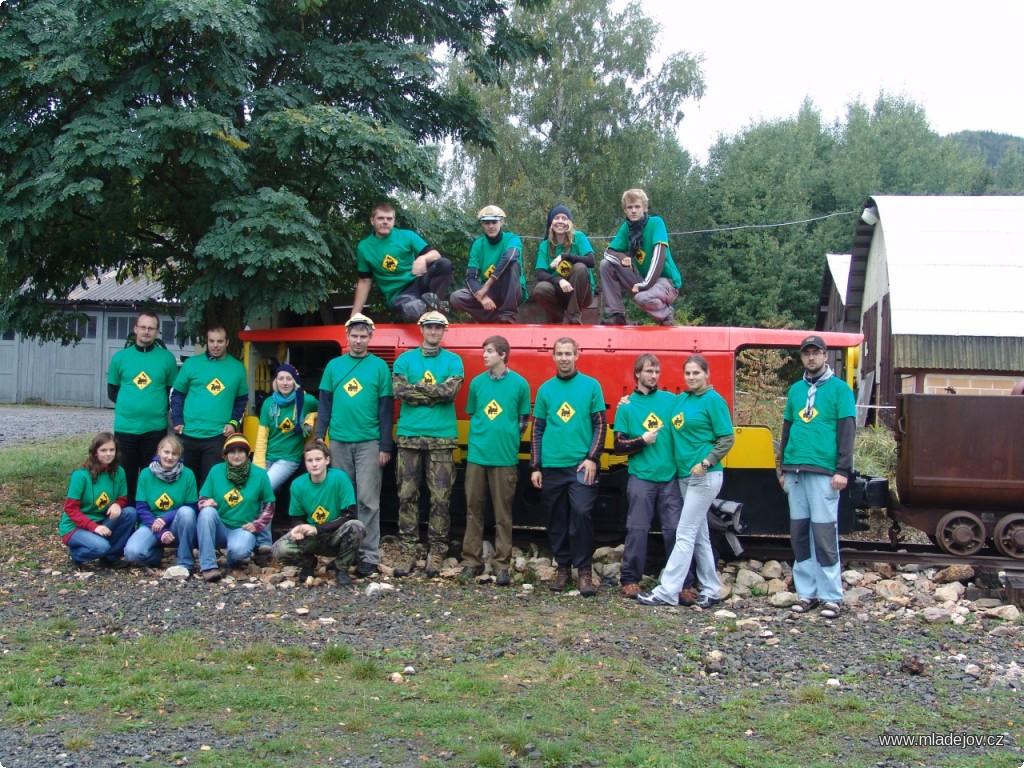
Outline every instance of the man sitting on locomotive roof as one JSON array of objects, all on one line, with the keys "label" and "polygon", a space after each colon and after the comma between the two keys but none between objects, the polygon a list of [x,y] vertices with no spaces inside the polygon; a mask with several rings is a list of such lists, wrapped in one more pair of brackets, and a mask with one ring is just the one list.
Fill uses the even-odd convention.
[{"label": "man sitting on locomotive roof", "polygon": [[467,287],[455,291],[451,297],[452,308],[469,313],[477,323],[514,323],[518,321],[518,306],[527,296],[522,261],[522,241],[518,235],[503,230],[505,212],[497,206],[490,204],[479,211],[478,218],[485,234],[475,240],[470,251],[466,279]]},{"label": "man sitting on locomotive roof", "polygon": [[362,313],[372,285],[375,280],[389,306],[401,312],[406,319],[415,320],[429,309],[446,311],[448,307],[445,297],[453,275],[453,265],[414,231],[395,228],[395,208],[388,203],[382,202],[374,206],[370,221],[374,231],[357,245],[357,272],[359,277],[353,301],[352,316]]},{"label": "man sitting on locomotive roof", "polygon": [[629,291],[638,305],[662,326],[674,325],[673,303],[678,295],[682,283],[680,274],[669,249],[667,229],[662,217],[648,215],[648,197],[642,189],[630,189],[623,193],[622,203],[626,219],[609,245],[600,266],[606,316],[603,325],[626,325],[625,308],[622,295],[623,290]]},{"label": "man sitting on locomotive roof", "polygon": [[843,595],[837,528],[839,497],[852,471],[855,431],[855,400],[851,389],[827,364],[827,346],[819,336],[811,335],[802,342],[800,353],[805,375],[788,390],[780,448],[782,474],[780,481],[789,501],[792,546],[794,554],[793,583],[800,601],[792,610],[800,615],[821,605],[821,616],[834,619],[841,613]]}]

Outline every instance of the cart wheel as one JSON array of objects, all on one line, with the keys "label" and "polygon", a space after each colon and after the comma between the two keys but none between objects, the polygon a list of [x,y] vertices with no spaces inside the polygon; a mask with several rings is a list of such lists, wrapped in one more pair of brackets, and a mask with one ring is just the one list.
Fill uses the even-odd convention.
[{"label": "cart wheel", "polygon": [[943,551],[956,556],[971,556],[981,550],[985,543],[986,537],[985,527],[980,518],[973,513],[966,511],[953,511],[943,516],[938,522],[935,535],[938,545]]},{"label": "cart wheel", "polygon": [[1024,559],[1024,514],[1016,513],[1005,516],[998,521],[994,529],[993,540],[998,551],[1004,555],[1018,559]]}]

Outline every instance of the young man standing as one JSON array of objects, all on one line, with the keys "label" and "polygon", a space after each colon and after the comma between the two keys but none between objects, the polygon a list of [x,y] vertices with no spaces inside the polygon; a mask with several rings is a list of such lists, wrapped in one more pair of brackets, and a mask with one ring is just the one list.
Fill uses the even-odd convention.
[{"label": "young man standing", "polygon": [[680,274],[669,248],[667,228],[662,218],[648,215],[648,197],[642,189],[630,189],[623,193],[622,203],[626,219],[609,245],[600,266],[607,316],[603,323],[609,325],[626,325],[625,307],[622,292],[627,290],[639,306],[662,326],[674,325],[673,303],[678,295],[682,283]]},{"label": "young man standing", "polygon": [[425,471],[430,498],[430,510],[428,534],[429,548],[426,563],[426,574],[432,577],[438,575],[441,562],[447,554],[450,525],[449,504],[454,477],[453,450],[458,446],[458,430],[454,401],[464,380],[464,368],[459,356],[441,347],[448,322],[443,313],[432,311],[424,314],[419,321],[423,338],[422,346],[405,352],[396,359],[393,369],[394,395],[401,402],[397,434],[398,454],[396,472],[399,502],[400,563],[393,575],[400,577],[408,575],[415,567],[418,538],[420,484]]},{"label": "young man standing", "polygon": [[606,406],[599,382],[577,371],[578,347],[574,339],[563,337],[555,342],[553,352],[557,375],[542,384],[537,391],[531,447],[531,481],[535,488],[540,489],[542,506],[549,510],[548,533],[557,568],[551,591],[563,591],[569,583],[572,565],[577,568],[579,593],[586,598],[596,593],[592,570],[594,535],[591,514],[597,498],[597,472],[606,432]]},{"label": "young man standing", "polygon": [[368,350],[375,326],[370,318],[362,314],[354,314],[346,324],[348,353],[329,361],[320,383],[316,438],[322,441],[330,431],[330,457],[333,468],[344,472],[355,487],[358,504],[358,518],[366,530],[360,548],[357,575],[367,576],[376,571],[380,561],[380,494],[383,468],[390,462],[393,448],[394,397],[391,372],[386,362]]},{"label": "young man standing", "polygon": [[414,231],[395,228],[395,208],[384,201],[374,206],[370,220],[374,232],[357,245],[357,272],[359,277],[353,301],[352,316],[360,314],[365,306],[372,284],[376,282],[389,306],[401,312],[406,319],[415,320],[429,309],[448,309],[444,299],[453,276],[453,265]]},{"label": "young man standing", "polygon": [[464,572],[471,576],[481,575],[484,569],[482,540],[487,499],[491,498],[495,521],[495,552],[493,568],[497,585],[506,586],[511,583],[510,568],[512,544],[512,511],[518,476],[518,454],[522,435],[528,423],[530,408],[530,390],[528,382],[520,375],[508,368],[510,349],[508,341],[502,336],[492,336],[483,341],[483,359],[486,370],[471,381],[465,410],[470,417],[465,486],[467,513],[466,529],[463,542]]},{"label": "young man standing", "polygon": [[179,370],[174,357],[157,338],[159,331],[159,317],[152,312],[144,311],[139,314],[134,327],[134,340],[130,339],[124,348],[115,353],[108,368],[107,385],[108,398],[114,403],[114,434],[120,450],[121,464],[126,476],[129,503],[134,503],[139,473],[147,467],[157,452],[157,446],[168,433],[168,395]]},{"label": "young man standing", "polygon": [[522,261],[522,243],[519,235],[503,231],[505,212],[496,205],[488,205],[479,211],[478,218],[485,234],[475,241],[470,251],[466,280],[468,288],[459,289],[451,297],[452,308],[469,313],[477,323],[516,323],[518,319],[518,306],[527,296]]},{"label": "young man standing", "polygon": [[802,342],[800,352],[805,375],[788,390],[780,448],[782,475],[780,481],[788,497],[791,522],[791,542],[794,553],[793,582],[800,601],[793,609],[795,613],[806,613],[820,606],[823,618],[836,618],[841,612],[843,597],[837,527],[839,498],[853,469],[856,408],[852,391],[845,381],[836,376],[827,362],[827,346],[819,336],[811,335]]},{"label": "young man standing", "polygon": [[307,472],[292,483],[289,514],[294,524],[290,531],[273,544],[273,557],[286,564],[300,565],[299,580],[300,584],[315,573],[317,556],[334,557],[335,579],[338,586],[349,586],[352,582],[347,569],[355,561],[365,534],[365,527],[356,517],[356,504],[355,493],[346,473],[329,467],[330,457],[327,446],[318,439],[304,448],[304,461]]},{"label": "young man standing", "polygon": [[681,506],[671,434],[669,430],[661,431],[670,422],[676,398],[674,394],[658,389],[660,362],[656,356],[650,353],[639,355],[634,365],[635,388],[627,403],[619,405],[614,422],[615,451],[629,456],[627,494],[629,504],[626,538],[620,579],[623,596],[634,598],[640,593],[647,553],[647,541],[653,519],[657,514],[667,554],[673,550]]},{"label": "young man standing", "polygon": [[182,437],[184,449],[183,461],[195,474],[198,486],[202,487],[212,467],[221,461],[225,438],[241,431],[241,424],[248,398],[247,378],[245,369],[241,362],[227,353],[227,335],[224,326],[213,325],[206,330],[206,353],[191,356],[184,362],[175,379],[171,393],[171,420],[174,432]]}]

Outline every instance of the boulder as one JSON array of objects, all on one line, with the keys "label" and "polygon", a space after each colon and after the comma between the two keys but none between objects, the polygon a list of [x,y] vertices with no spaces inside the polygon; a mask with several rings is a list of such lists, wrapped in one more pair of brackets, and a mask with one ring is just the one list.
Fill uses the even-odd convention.
[{"label": "boulder", "polygon": [[776,560],[770,560],[765,563],[760,572],[762,577],[768,581],[775,579],[782,579],[784,572],[782,564]]},{"label": "boulder", "polygon": [[943,569],[936,573],[932,579],[935,583],[942,584],[947,584],[955,582],[966,582],[975,577],[975,573],[973,567],[969,565],[954,565]]},{"label": "boulder", "polygon": [[885,579],[874,584],[874,589],[877,594],[884,599],[902,598],[906,596],[906,588],[905,583],[892,579]]},{"label": "boulder", "polygon": [[958,581],[949,583],[945,583],[935,589],[933,595],[936,600],[940,602],[946,602],[950,601],[955,602],[961,598],[965,589],[964,585]]}]

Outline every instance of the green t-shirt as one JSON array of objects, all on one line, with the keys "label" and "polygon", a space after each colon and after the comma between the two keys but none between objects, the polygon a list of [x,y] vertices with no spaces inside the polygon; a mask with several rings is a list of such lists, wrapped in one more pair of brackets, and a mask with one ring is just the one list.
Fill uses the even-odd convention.
[{"label": "green t-shirt", "polygon": [[155,516],[159,516],[184,504],[198,501],[198,494],[195,474],[188,468],[184,466],[177,480],[170,483],[160,479],[153,474],[150,468],[146,467],[139,476],[136,500],[146,502]]},{"label": "green t-shirt", "polygon": [[[712,450],[717,439],[734,433],[728,403],[713,389],[709,388],[699,395],[683,392],[677,398],[672,411],[671,424],[677,476],[688,477],[692,467],[704,460]],[[722,471],[721,463],[717,463],[708,471]]]},{"label": "green t-shirt", "polygon": [[530,414],[530,390],[528,382],[515,371],[508,370],[501,379],[495,381],[487,370],[471,380],[465,412],[470,416],[467,461],[484,466],[517,466],[521,436],[519,424],[520,417]]},{"label": "green t-shirt", "polygon": [[318,402],[312,395],[305,393],[300,414],[294,402],[278,411],[275,419],[272,415],[273,395],[267,396],[262,405],[259,426],[268,429],[268,439],[266,457],[267,461],[284,460],[301,462],[303,449],[305,444],[305,435],[303,431],[303,423],[306,417],[317,410]]},{"label": "green t-shirt", "polygon": [[[456,412],[454,402],[439,402],[432,405],[417,405],[402,401],[400,407],[398,428],[396,432],[397,436],[446,438],[453,439],[458,437]],[[425,357],[419,347],[402,353],[394,363],[394,375],[403,375],[410,384],[428,383],[440,384],[454,377],[464,377],[464,369],[460,356],[442,348],[435,357]]]},{"label": "green t-shirt", "polygon": [[379,398],[393,396],[393,383],[391,373],[386,362],[371,352],[361,358],[353,358],[349,353],[328,362],[320,383],[320,391],[332,392],[332,406],[330,424],[326,426],[330,433],[330,440],[337,442],[361,442],[380,439]]},{"label": "green t-shirt", "polygon": [[148,351],[141,351],[134,345],[120,350],[114,354],[108,369],[107,383],[119,387],[114,410],[114,431],[135,435],[167,429],[168,399],[167,395],[178,373],[178,368],[173,354],[155,343]]},{"label": "green t-shirt", "polygon": [[[80,509],[86,517],[98,524],[105,524],[107,509],[119,498],[127,496],[127,485],[124,469],[119,466],[115,475],[104,471],[99,473],[97,478],[94,482],[89,471],[83,468],[76,469],[71,475],[66,498],[80,501]],[[59,523],[59,532],[62,537],[75,531],[77,526],[64,512]]]},{"label": "green t-shirt", "polygon": [[227,479],[225,462],[221,462],[211,469],[198,495],[216,501],[218,515],[227,528],[236,529],[255,521],[259,516],[263,505],[276,501],[267,472],[256,465],[251,466],[247,482],[241,487],[237,487]]},{"label": "green t-shirt", "polygon": [[630,455],[628,459],[628,472],[642,480],[659,483],[675,480],[676,472],[670,422],[677,395],[663,390],[657,390],[646,395],[635,391],[630,396],[629,403],[618,407],[615,417],[614,432],[625,434],[630,439],[640,437],[649,429],[661,428],[655,442],[644,446],[639,452]]},{"label": "green t-shirt", "polygon": [[819,467],[835,473],[838,457],[837,433],[839,420],[856,416],[855,400],[851,388],[841,378],[834,376],[817,389],[812,414],[809,418],[803,417],[810,385],[802,378],[789,388],[783,419],[792,423],[782,461],[782,465],[803,465]]},{"label": "green t-shirt", "polygon": [[540,462],[542,467],[553,468],[575,467],[586,458],[591,446],[593,433],[592,414],[606,410],[603,394],[598,381],[580,372],[569,379],[551,378],[538,388],[534,413],[535,419],[544,419],[546,423],[542,437]]},{"label": "green t-shirt", "polygon": [[[642,249],[635,255],[634,266],[641,276],[646,277],[650,264],[649,256],[653,251],[656,244],[663,243],[666,248],[666,257],[661,276],[670,280],[678,290],[682,285],[681,276],[670,251],[666,225],[661,217],[651,215],[643,231]],[[628,221],[620,227],[608,249],[626,253],[629,248],[629,236]]]},{"label": "green t-shirt", "polygon": [[214,360],[204,353],[192,356],[185,360],[174,382],[173,389],[185,396],[183,413],[184,435],[201,439],[216,437],[223,434],[224,427],[231,419],[235,399],[248,394],[246,371],[242,363],[230,355]]},{"label": "green t-shirt", "polygon": [[428,243],[414,231],[394,228],[386,238],[380,238],[374,232],[358,243],[357,250],[357,273],[362,274],[371,274],[389,305],[395,296],[414,279],[412,272],[412,262],[428,247]]},{"label": "green t-shirt", "polygon": [[302,518],[309,524],[321,526],[338,518],[343,510],[357,504],[353,487],[345,472],[339,469],[329,467],[322,483],[314,483],[309,474],[303,474],[292,483],[289,516],[295,518]]},{"label": "green t-shirt", "polygon": [[[550,241],[546,239],[541,242],[538,249],[538,255],[535,270],[543,270],[549,272],[556,272],[563,278],[567,278],[572,269],[573,264],[567,260],[562,260],[554,271],[550,267],[551,261],[557,256],[567,253],[577,256],[582,256],[594,253],[593,247],[584,233],[576,231],[573,242],[567,251],[564,243],[552,247]],[[595,287],[594,269],[588,269],[591,289]]]},{"label": "green t-shirt", "polygon": [[520,284],[522,301],[528,297],[522,259],[522,242],[519,236],[510,232],[502,232],[501,240],[496,244],[492,244],[486,236],[481,236],[474,241],[470,251],[468,265],[468,269],[477,268],[481,284],[492,276],[494,270],[504,253],[511,248],[518,251],[516,258],[520,268]]}]

